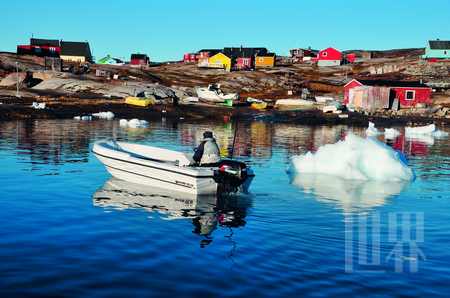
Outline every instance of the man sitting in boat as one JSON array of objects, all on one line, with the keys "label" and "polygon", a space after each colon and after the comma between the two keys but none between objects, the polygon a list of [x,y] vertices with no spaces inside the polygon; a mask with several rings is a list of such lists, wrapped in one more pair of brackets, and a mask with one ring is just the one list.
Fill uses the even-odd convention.
[{"label": "man sitting in boat", "polygon": [[214,167],[218,166],[221,161],[220,150],[213,136],[213,132],[207,131],[203,133],[204,140],[200,144],[196,150],[192,160],[191,161],[191,165],[195,165],[195,164],[199,163],[201,167]]}]

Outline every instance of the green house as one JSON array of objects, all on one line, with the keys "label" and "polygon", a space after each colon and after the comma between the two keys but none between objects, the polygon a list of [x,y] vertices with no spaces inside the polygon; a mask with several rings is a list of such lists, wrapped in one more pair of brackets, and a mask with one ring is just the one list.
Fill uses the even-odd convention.
[{"label": "green house", "polygon": [[123,62],[119,59],[113,58],[108,55],[107,57],[103,58],[98,61],[99,64],[116,64],[123,65]]},{"label": "green house", "polygon": [[437,59],[449,59],[450,57],[450,41],[440,41],[439,39],[435,41],[429,41],[426,48],[425,49],[425,54],[420,56],[421,59],[426,59],[424,60],[436,58]]}]

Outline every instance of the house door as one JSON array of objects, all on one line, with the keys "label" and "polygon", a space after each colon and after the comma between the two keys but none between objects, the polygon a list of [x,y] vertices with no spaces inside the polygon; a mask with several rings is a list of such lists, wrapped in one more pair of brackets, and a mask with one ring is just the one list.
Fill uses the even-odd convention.
[{"label": "house door", "polygon": [[362,107],[363,101],[362,103],[363,97],[363,91],[361,90],[355,90],[354,99],[355,108],[356,107]]},{"label": "house door", "polygon": [[355,98],[355,91],[354,89],[350,89],[349,92],[349,103],[348,101],[349,107],[355,107],[354,96]]}]

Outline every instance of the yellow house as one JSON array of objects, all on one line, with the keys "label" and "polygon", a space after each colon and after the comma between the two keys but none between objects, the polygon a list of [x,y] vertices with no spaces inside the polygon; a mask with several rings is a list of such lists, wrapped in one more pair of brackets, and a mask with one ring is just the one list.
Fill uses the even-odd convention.
[{"label": "yellow house", "polygon": [[61,50],[60,55],[61,59],[66,60],[64,61],[86,62],[92,62],[93,58],[91,52],[88,42],[67,42],[61,41]]},{"label": "yellow house", "polygon": [[230,71],[231,67],[231,58],[228,57],[222,53],[217,53],[217,54],[209,58],[209,67],[212,68],[220,68]]},{"label": "yellow house", "polygon": [[264,53],[259,52],[255,57],[255,67],[273,67],[275,64],[276,53],[270,53],[268,52]]}]

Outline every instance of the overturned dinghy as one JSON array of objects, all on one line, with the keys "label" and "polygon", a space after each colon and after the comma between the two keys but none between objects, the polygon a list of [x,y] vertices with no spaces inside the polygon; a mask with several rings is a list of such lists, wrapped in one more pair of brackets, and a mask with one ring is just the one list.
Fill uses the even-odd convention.
[{"label": "overturned dinghy", "polygon": [[141,184],[194,194],[210,194],[226,192],[235,192],[239,189],[243,191],[247,191],[254,176],[253,171],[247,167],[245,163],[233,160],[223,160],[219,167],[192,167],[190,164],[193,154],[189,154],[161,148],[146,145],[131,143],[102,140],[95,142],[92,150],[95,155],[103,164],[111,175],[117,178],[128,181]]}]

